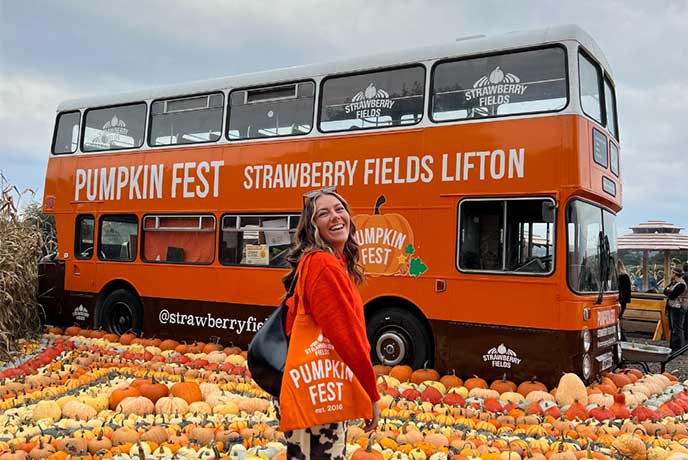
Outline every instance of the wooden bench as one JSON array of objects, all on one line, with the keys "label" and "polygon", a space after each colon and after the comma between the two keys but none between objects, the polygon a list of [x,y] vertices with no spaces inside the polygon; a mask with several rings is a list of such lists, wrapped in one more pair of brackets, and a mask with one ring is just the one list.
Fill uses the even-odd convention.
[{"label": "wooden bench", "polygon": [[633,293],[631,297],[631,302],[627,306],[622,320],[627,320],[651,322],[655,324],[654,332],[652,340],[669,340],[670,332],[668,321],[665,312],[666,299],[663,295],[653,294],[643,294]]}]

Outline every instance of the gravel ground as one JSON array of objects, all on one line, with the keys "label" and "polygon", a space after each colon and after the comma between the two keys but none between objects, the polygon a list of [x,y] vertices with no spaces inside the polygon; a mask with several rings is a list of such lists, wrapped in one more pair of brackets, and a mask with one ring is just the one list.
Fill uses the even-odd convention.
[{"label": "gravel ground", "polygon": [[[670,372],[676,376],[681,381],[688,379],[688,351],[679,356],[666,365],[666,371]],[[652,341],[652,334],[638,331],[626,331],[626,337],[628,341],[645,344],[658,346],[669,347],[669,344],[667,340]],[[661,372],[661,365],[658,363],[648,363],[651,372]],[[642,368],[639,365],[631,365],[630,367]]]}]

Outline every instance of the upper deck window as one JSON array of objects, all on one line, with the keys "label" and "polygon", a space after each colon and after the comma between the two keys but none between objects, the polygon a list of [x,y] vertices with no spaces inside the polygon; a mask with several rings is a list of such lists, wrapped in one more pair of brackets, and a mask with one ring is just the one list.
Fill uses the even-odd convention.
[{"label": "upper deck window", "polygon": [[603,125],[601,96],[600,93],[601,89],[601,79],[599,67],[585,55],[579,52],[579,72],[581,105],[584,113],[599,123]]},{"label": "upper deck window", "polygon": [[84,124],[82,150],[88,152],[137,148],[143,146],[146,112],[146,102],[98,109],[93,109],[86,111]]},{"label": "upper deck window", "polygon": [[614,88],[608,78],[604,79],[605,100],[607,127],[610,133],[618,140],[619,136],[617,126],[617,122],[616,101]]},{"label": "upper deck window", "polygon": [[314,97],[315,87],[312,81],[275,86],[231,91],[229,96],[230,102],[227,136],[229,140],[239,140],[283,136],[294,136],[307,134],[311,131],[314,109]]},{"label": "upper deck window", "polygon": [[345,131],[355,129],[369,129],[416,124],[421,121],[424,103],[425,69],[422,65],[339,77],[327,78],[322,85],[322,102],[320,110],[320,130],[326,132]]},{"label": "upper deck window", "polygon": [[55,133],[52,148],[52,153],[58,155],[72,153],[76,152],[78,144],[78,138],[80,123],[80,111],[75,111],[71,112],[60,113],[57,118]]},{"label": "upper deck window", "polygon": [[563,109],[567,104],[567,78],[565,49],[558,47],[507,53],[476,58],[456,60],[437,64],[433,71],[431,99],[431,118],[435,121],[445,121],[555,111]]},{"label": "upper deck window", "polygon": [[149,145],[155,146],[187,144],[217,141],[221,137],[224,96],[221,92],[213,94],[156,101],[151,104]]}]

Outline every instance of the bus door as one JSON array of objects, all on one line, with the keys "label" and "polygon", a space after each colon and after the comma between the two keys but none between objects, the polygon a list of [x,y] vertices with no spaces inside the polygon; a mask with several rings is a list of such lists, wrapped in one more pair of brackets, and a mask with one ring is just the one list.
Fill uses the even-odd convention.
[{"label": "bus door", "polygon": [[74,219],[74,254],[65,261],[65,298],[66,308],[64,314],[69,316],[68,321],[82,325],[92,325],[94,320],[95,302],[97,296],[96,287],[97,251],[95,230],[96,216],[92,214],[77,214]]}]

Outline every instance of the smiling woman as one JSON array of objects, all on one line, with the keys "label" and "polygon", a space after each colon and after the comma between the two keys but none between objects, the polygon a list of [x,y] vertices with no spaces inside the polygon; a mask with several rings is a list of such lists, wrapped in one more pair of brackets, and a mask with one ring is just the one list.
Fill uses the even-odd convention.
[{"label": "smiling woman", "polygon": [[[292,268],[284,280],[287,287],[295,283],[294,295],[287,300],[288,312],[285,327],[290,343],[280,396],[281,430],[287,432],[287,457],[292,458],[322,458],[326,446],[321,439],[325,436],[333,445],[329,450],[330,459],[345,459],[346,420],[364,417],[367,421],[366,429],[370,431],[376,427],[379,415],[376,402],[379,398],[370,356],[370,346],[367,340],[363,304],[356,286],[363,278],[359,264],[359,247],[354,237],[355,230],[347,203],[332,187],[306,194],[293,248],[288,258]],[[335,365],[343,370],[330,375],[322,370]]]}]

